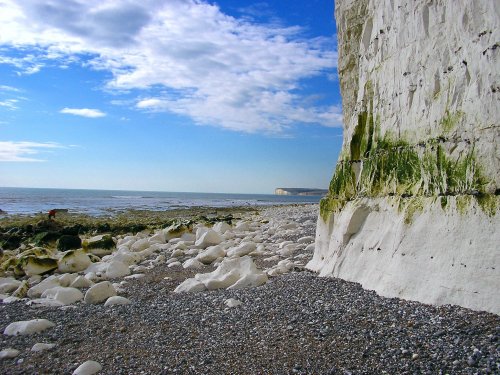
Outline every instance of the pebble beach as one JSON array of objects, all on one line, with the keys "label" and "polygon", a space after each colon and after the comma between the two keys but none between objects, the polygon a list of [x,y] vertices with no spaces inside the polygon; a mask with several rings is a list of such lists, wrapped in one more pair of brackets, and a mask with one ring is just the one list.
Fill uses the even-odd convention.
[{"label": "pebble beach", "polygon": [[[61,259],[57,269],[37,277],[3,275],[3,284],[27,281],[28,294],[17,298],[4,287],[0,309],[1,346],[0,373],[7,374],[366,374],[500,374],[499,338],[500,334],[500,316],[453,306],[432,306],[410,301],[381,297],[357,284],[334,278],[321,278],[304,267],[313,255],[318,205],[293,205],[245,210],[233,210],[231,224],[194,223],[193,227],[172,238],[166,228],[138,228],[139,232],[112,234],[117,246],[109,254],[92,257],[92,264],[79,272],[61,272]],[[31,290],[50,278],[58,288],[76,289],[82,296],[70,301],[50,292],[36,296]],[[11,323],[35,321],[52,323],[31,331],[13,330]],[[101,299],[88,291],[102,282],[114,289],[111,296]],[[77,276],[89,282],[84,286],[70,287],[64,283],[75,283]],[[125,270],[117,260],[127,265]]]}]

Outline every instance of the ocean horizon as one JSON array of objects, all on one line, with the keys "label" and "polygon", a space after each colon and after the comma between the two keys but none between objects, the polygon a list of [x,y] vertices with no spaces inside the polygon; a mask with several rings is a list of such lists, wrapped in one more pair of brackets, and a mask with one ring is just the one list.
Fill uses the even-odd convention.
[{"label": "ocean horizon", "polygon": [[51,209],[66,210],[70,213],[83,214],[94,216],[111,215],[130,210],[144,210],[159,211],[197,207],[215,207],[258,206],[293,204],[310,204],[319,203],[321,196],[292,196],[268,194],[205,193],[191,192],[171,192],[149,191],[118,190],[78,189],[5,187],[0,187],[0,209],[4,214],[11,215],[19,214],[26,215],[44,213]]}]

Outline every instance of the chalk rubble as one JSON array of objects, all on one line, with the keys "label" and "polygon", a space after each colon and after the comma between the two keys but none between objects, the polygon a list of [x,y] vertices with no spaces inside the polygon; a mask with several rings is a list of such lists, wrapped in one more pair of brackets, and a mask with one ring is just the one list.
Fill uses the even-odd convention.
[{"label": "chalk rubble", "polygon": [[35,320],[24,321],[20,321],[11,323],[4,329],[4,334],[10,336],[25,335],[29,335],[41,332],[56,325],[54,323],[46,319],[33,319]]}]

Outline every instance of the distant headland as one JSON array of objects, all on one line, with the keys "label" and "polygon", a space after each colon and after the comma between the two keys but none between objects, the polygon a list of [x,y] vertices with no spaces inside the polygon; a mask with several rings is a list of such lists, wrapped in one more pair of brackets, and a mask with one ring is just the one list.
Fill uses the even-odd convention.
[{"label": "distant headland", "polygon": [[289,195],[310,196],[321,196],[325,195],[329,191],[325,189],[321,189],[299,188],[276,188],[275,191],[275,195]]}]

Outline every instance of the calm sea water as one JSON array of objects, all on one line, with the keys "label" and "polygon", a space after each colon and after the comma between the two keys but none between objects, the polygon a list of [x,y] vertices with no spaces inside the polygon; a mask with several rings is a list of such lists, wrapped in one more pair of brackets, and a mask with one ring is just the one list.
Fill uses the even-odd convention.
[{"label": "calm sea water", "polygon": [[318,203],[321,197],[236,194],[198,193],[164,192],[124,191],[98,190],[56,189],[21,188],[8,188],[0,187],[0,209],[9,214],[32,214],[47,211],[54,208],[59,209],[66,209],[71,213],[82,213],[92,215],[108,215],[130,209],[141,210],[154,210],[158,211],[198,206],[217,207],[243,206],[247,205],[254,206],[299,203]]}]

